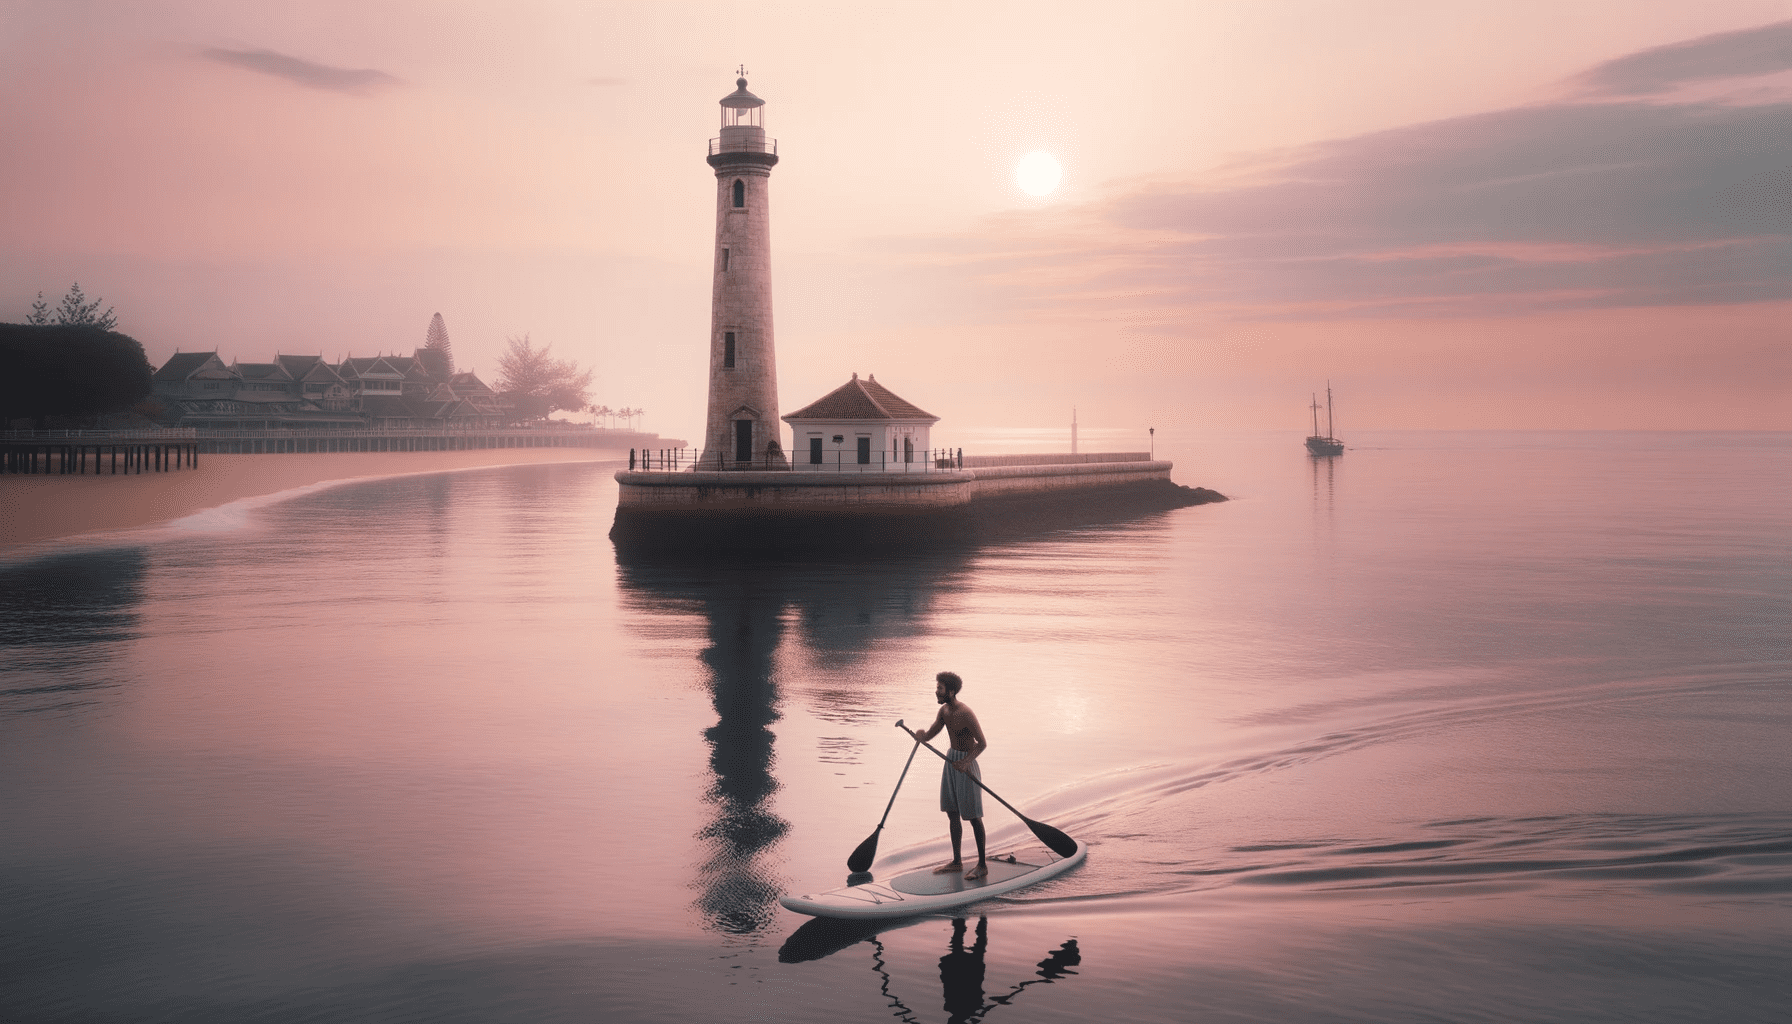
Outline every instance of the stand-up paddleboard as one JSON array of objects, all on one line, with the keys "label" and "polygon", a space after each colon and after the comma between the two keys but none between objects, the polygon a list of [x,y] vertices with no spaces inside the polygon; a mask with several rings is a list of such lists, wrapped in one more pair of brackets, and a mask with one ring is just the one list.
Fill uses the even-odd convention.
[{"label": "stand-up paddleboard", "polygon": [[984,879],[966,880],[961,872],[935,874],[930,867],[912,871],[885,881],[871,881],[810,895],[781,897],[781,905],[794,912],[820,917],[854,920],[902,917],[943,911],[1013,891],[1052,878],[1083,862],[1088,848],[1079,842],[1073,854],[1063,858],[1042,846],[1022,847],[987,859],[988,875]]}]

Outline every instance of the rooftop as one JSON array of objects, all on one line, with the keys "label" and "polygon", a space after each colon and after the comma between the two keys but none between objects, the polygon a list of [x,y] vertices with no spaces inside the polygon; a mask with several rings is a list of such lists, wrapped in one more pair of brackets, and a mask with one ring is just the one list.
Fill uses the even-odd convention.
[{"label": "rooftop", "polygon": [[784,421],[807,420],[921,420],[935,421],[939,419],[896,395],[876,381],[874,376],[862,380],[855,373],[850,381],[808,406],[782,417]]}]

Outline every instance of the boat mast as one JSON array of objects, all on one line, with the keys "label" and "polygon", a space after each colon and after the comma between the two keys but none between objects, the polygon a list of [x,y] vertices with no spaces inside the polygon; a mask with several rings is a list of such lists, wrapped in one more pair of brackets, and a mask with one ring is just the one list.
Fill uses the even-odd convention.
[{"label": "boat mast", "polygon": [[1332,406],[1332,391],[1328,380],[1328,400],[1327,404],[1328,420],[1327,439],[1333,439]]},{"label": "boat mast", "polygon": [[1312,402],[1313,424],[1313,436],[1318,436],[1317,425],[1317,411],[1318,407],[1316,399],[1316,393],[1314,393]]}]

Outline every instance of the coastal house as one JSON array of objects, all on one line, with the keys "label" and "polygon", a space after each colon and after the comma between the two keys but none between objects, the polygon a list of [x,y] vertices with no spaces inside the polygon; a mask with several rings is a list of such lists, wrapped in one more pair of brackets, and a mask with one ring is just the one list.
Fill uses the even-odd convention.
[{"label": "coastal house", "polygon": [[441,431],[496,428],[517,421],[515,398],[497,393],[471,372],[438,375],[421,349],[416,356],[352,357],[331,365],[319,355],[277,355],[273,363],[223,363],[216,352],[178,353],[152,376],[153,393],[166,409],[165,421],[174,425],[202,428],[268,430],[368,428]]},{"label": "coastal house", "polygon": [[152,375],[152,396],[164,406],[166,420],[185,426],[209,426],[216,422],[234,422],[240,415],[240,407],[236,399],[241,381],[236,372],[224,364],[215,351],[177,353]]},{"label": "coastal house", "polygon": [[874,374],[863,380],[855,373],[847,383],[800,410],[782,417],[792,428],[791,460],[794,469],[863,472],[869,469],[900,472],[927,457],[931,426],[940,420],[877,383]]},{"label": "coastal house", "polygon": [[494,425],[514,418],[514,404],[507,404],[501,395],[486,384],[471,371],[453,373],[447,380],[456,395],[467,402],[480,417],[487,419]]},{"label": "coastal house", "polygon": [[177,353],[152,375],[152,392],[156,397],[167,401],[187,398],[209,400],[228,399],[236,394],[238,379],[236,374],[219,359],[216,351],[204,352]]},{"label": "coastal house", "polygon": [[361,399],[372,397],[397,397],[403,394],[406,375],[404,371],[392,365],[385,356],[376,357],[346,358],[337,366],[337,372],[353,397]]},{"label": "coastal house", "polygon": [[299,383],[303,399],[324,411],[341,413],[349,411],[352,396],[348,387],[336,370],[319,355],[278,355],[275,360]]}]

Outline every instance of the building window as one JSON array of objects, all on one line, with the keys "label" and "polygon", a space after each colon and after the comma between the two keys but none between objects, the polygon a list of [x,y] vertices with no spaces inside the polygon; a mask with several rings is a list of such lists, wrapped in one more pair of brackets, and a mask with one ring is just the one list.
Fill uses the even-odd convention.
[{"label": "building window", "polygon": [[745,196],[744,181],[737,179],[733,184],[733,208],[744,208],[745,204]]},{"label": "building window", "polygon": [[753,420],[735,420],[735,433],[736,461],[741,462],[750,462],[753,457]]},{"label": "building window", "polygon": [[811,436],[809,440],[809,462],[813,465],[819,465],[823,463],[823,439],[819,436]]},{"label": "building window", "polygon": [[903,461],[906,463],[913,463],[914,450],[912,438],[903,438]]},{"label": "building window", "polygon": [[721,268],[723,272],[727,272],[730,268],[730,249],[725,247],[722,251]]},{"label": "building window", "polygon": [[736,359],[736,337],[735,332],[725,332],[723,363],[724,368],[734,368]]},{"label": "building window", "polygon": [[857,438],[857,462],[861,465],[868,465],[871,461],[871,438],[868,436],[861,436]]}]

